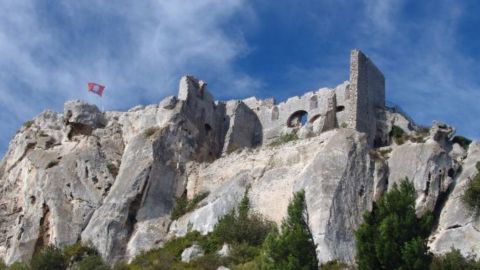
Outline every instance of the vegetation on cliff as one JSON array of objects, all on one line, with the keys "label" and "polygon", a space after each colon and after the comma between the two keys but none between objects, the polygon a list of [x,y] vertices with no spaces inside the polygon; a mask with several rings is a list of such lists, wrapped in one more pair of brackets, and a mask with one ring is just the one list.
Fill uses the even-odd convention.
[{"label": "vegetation on cliff", "polygon": [[268,237],[265,242],[263,254],[262,269],[271,270],[275,270],[279,269],[283,270],[306,269],[318,269],[318,262],[316,254],[316,246],[314,243],[312,235],[308,226],[308,216],[305,199],[305,193],[302,191],[295,194],[288,207],[288,215],[282,223],[281,232],[274,230]]},{"label": "vegetation on cliff", "polygon": [[480,162],[476,163],[477,174],[468,182],[464,193],[462,197],[462,200],[469,210],[475,214],[476,216],[480,215]]}]

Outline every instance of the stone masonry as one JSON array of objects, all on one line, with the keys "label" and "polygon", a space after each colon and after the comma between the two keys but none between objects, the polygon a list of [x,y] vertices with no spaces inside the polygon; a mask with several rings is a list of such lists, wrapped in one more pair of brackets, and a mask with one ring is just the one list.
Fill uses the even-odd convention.
[{"label": "stone masonry", "polygon": [[268,143],[283,134],[296,132],[304,126],[310,126],[315,135],[339,127],[345,127],[352,128],[367,134],[369,143],[373,144],[375,137],[383,134],[377,134],[377,109],[384,109],[385,99],[385,79],[381,72],[368,57],[358,50],[353,50],[351,54],[350,71],[350,80],[343,83],[332,89],[328,88],[322,88],[316,91],[307,92],[301,96],[292,97],[283,102],[277,104],[272,98],[261,100],[253,97],[242,100],[257,116],[262,130],[253,131],[262,134],[262,143]]}]

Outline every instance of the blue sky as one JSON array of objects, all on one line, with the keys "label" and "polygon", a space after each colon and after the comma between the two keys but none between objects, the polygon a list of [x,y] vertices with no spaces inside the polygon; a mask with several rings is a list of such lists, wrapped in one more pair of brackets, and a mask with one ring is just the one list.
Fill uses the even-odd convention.
[{"label": "blue sky", "polygon": [[103,103],[105,109],[125,110],[138,104],[158,103],[163,97],[177,93],[178,79],[185,74],[193,74],[209,83],[209,89],[218,99],[243,98],[250,96],[284,98],[327,86],[334,86],[348,79],[349,51],[358,47],[371,57],[387,78],[387,100],[399,105],[420,124],[430,124],[432,120],[442,120],[456,127],[458,133],[476,139],[480,138],[480,80],[478,63],[480,59],[480,1],[334,0],[271,1],[261,0],[159,0],[129,1],[96,1],[0,0],[0,123],[0,155],[5,152],[10,140],[22,123],[46,109],[62,111],[64,102],[69,99],[81,99],[100,105],[100,100],[86,91],[86,83],[91,80],[107,85]]}]

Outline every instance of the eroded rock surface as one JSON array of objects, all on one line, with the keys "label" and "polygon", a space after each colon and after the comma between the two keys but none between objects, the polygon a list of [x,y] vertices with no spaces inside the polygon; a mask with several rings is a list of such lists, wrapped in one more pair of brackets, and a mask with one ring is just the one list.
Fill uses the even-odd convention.
[{"label": "eroded rock surface", "polygon": [[340,129],[327,132],[311,139],[295,141],[279,147],[270,147],[233,154],[209,164],[201,165],[192,169],[188,177],[187,192],[193,194],[210,190],[210,195],[200,203],[199,208],[175,221],[170,228],[170,233],[176,236],[185,235],[189,229],[199,231],[204,234],[210,232],[219,218],[238,205],[247,187],[251,186],[248,193],[253,210],[278,223],[285,217],[288,204],[294,192],[305,189],[309,216],[309,223],[312,229],[320,261],[325,262],[336,258],[353,263],[354,251],[354,241],[353,230],[360,222],[362,213],[369,208],[373,193],[373,173],[371,161],[368,156],[368,143],[362,134],[350,129]]},{"label": "eroded rock surface", "polygon": [[473,255],[478,255],[480,252],[480,220],[472,213],[467,210],[461,199],[461,197],[469,181],[473,179],[478,172],[476,165],[480,160],[480,143],[476,142],[469,145],[468,155],[462,165],[462,170],[456,179],[455,187],[449,196],[443,209],[440,214],[438,226],[436,230],[431,236],[429,246],[433,252],[442,254],[448,252],[453,247],[460,250],[464,256]]},{"label": "eroded rock surface", "polygon": [[[34,252],[48,245],[66,246],[79,241],[94,246],[109,263],[121,260],[129,260],[143,251],[162,246],[171,237],[182,236],[192,230],[205,234],[212,231],[219,218],[235,208],[247,191],[253,209],[279,225],[286,214],[288,204],[294,192],[305,189],[309,222],[321,264],[334,259],[353,264],[355,253],[354,231],[361,222],[363,213],[393,185],[406,178],[413,182],[418,196],[416,207],[418,216],[430,211],[439,215],[439,223],[429,242],[433,253],[445,253],[452,245],[465,253],[480,255],[478,220],[467,212],[460,199],[466,185],[477,173],[475,165],[480,159],[480,144],[474,142],[467,151],[451,141],[455,129],[437,121],[430,130],[419,127],[397,109],[384,107],[384,76],[367,57],[358,51],[352,51],[351,79],[332,89],[319,89],[277,104],[274,100],[252,98],[222,102],[215,101],[207,89],[206,83],[191,76],[181,77],[177,97],[168,97],[154,105],[138,106],[124,112],[101,112],[96,106],[79,101],[66,102],[63,114],[46,111],[24,125],[14,137],[5,156],[0,162],[0,257],[10,264],[16,261],[28,261]],[[204,192],[209,193],[194,210],[173,221],[170,216],[176,198],[185,194],[189,199]],[[390,135],[393,125],[402,128],[406,134],[402,145],[394,144]]]}]

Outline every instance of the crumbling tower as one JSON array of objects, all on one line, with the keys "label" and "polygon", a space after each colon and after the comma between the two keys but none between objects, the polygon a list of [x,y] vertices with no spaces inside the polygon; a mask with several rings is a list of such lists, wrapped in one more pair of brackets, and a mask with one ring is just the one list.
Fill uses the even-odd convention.
[{"label": "crumbling tower", "polygon": [[369,143],[373,145],[377,132],[377,128],[378,110],[385,107],[385,80],[382,73],[366,55],[359,50],[352,50],[350,61],[350,84],[345,95],[345,101],[347,105],[347,123],[348,127],[355,129],[361,132],[365,132],[368,136]]}]

